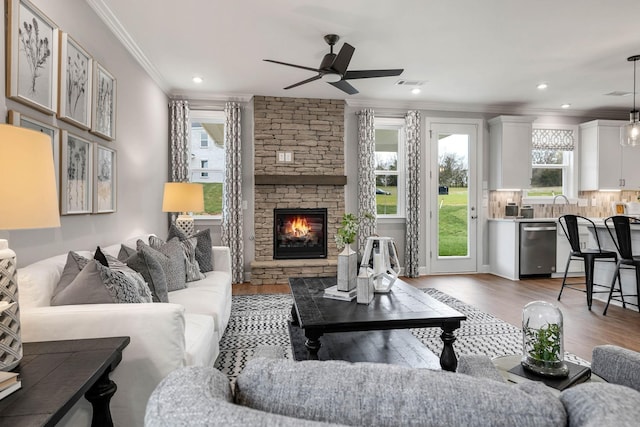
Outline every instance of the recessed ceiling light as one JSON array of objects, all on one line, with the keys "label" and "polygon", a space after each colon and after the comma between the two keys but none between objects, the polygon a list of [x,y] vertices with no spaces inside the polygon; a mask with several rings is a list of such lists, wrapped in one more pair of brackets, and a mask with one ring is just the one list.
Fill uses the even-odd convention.
[{"label": "recessed ceiling light", "polygon": [[540,90],[544,90],[548,88],[548,84],[543,82],[537,85],[537,89]]},{"label": "recessed ceiling light", "polygon": [[192,78],[192,80],[193,82],[198,84],[203,82],[203,81],[202,77],[196,76]]},{"label": "recessed ceiling light", "polygon": [[415,95],[420,94],[418,93],[422,93],[421,92],[420,88],[415,88],[411,90],[411,93]]},{"label": "recessed ceiling light", "polygon": [[566,109],[570,108],[571,106],[571,104],[567,103],[565,103],[561,105],[561,108]]}]

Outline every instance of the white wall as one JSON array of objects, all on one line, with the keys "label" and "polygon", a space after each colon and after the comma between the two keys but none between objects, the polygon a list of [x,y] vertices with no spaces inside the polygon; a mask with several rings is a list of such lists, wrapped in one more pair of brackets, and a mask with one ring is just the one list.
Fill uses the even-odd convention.
[{"label": "white wall", "polygon": [[[0,85],[0,116],[6,121],[7,111],[11,109],[37,120],[53,125],[94,141],[100,141],[117,150],[118,193],[116,213],[95,215],[74,215],[61,217],[61,228],[55,229],[16,231],[0,231],[0,238],[8,238],[10,247],[17,253],[19,266],[23,266],[34,261],[71,250],[93,248],[97,245],[109,245],[134,235],[150,232],[165,236],[168,224],[167,215],[161,212],[163,184],[168,178],[168,98],[138,64],[87,4],[84,0],[31,0],[38,8],[58,25],[61,30],[67,32],[117,79],[117,99],[116,140],[109,143],[87,132],[16,102],[5,98],[5,84]],[[5,66],[0,69],[0,79],[5,82]],[[5,58],[3,41],[1,57]],[[5,35],[4,20],[0,25]],[[7,5],[2,2],[3,13]]]}]

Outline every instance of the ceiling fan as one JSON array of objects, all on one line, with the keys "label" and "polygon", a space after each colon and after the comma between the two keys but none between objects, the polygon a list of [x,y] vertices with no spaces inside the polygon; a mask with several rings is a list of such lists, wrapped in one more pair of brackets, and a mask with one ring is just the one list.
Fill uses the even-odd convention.
[{"label": "ceiling fan", "polygon": [[330,84],[350,95],[359,93],[347,80],[379,77],[398,76],[405,70],[401,69],[371,70],[348,71],[347,68],[354,52],[355,48],[347,43],[344,43],[338,54],[333,53],[333,48],[339,39],[339,35],[329,34],[324,36],[324,40],[330,47],[330,53],[325,54],[319,67],[315,68],[298,65],[267,59],[265,61],[297,68],[313,71],[318,73],[317,75],[286,87],[283,89],[289,89],[320,79],[327,81]]}]

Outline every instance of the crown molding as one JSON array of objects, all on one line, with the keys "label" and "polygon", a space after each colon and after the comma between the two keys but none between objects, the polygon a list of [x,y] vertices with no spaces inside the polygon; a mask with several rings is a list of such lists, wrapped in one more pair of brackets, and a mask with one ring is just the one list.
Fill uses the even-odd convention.
[{"label": "crown molding", "polygon": [[122,24],[103,0],[85,0],[88,5],[94,10],[97,15],[106,25],[134,58],[165,94],[168,94],[169,88],[162,75],[154,65],[143,52],[130,34],[126,30]]}]

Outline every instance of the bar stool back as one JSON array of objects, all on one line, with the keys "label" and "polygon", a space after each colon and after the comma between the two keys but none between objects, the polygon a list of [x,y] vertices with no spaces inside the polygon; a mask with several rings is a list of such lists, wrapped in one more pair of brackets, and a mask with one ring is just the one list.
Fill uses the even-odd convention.
[{"label": "bar stool back", "polygon": [[[586,243],[584,248],[579,236],[579,221],[590,225],[595,228],[595,224],[588,218],[581,216],[568,214],[560,217],[559,220],[560,225],[571,246],[571,250],[567,261],[561,289],[557,299],[560,300],[563,291],[565,287],[572,289],[581,291],[586,293],[588,310],[591,310],[592,302],[594,293],[603,293],[610,292],[609,286],[594,283],[594,266],[596,261],[600,261],[617,262],[617,253],[614,251],[603,250],[600,243],[597,233],[594,232],[597,248],[586,248]],[[585,276],[585,282],[573,282],[567,283],[567,275],[571,261],[580,260],[584,262]],[[606,290],[594,291],[594,287],[606,288]]]},{"label": "bar stool back", "polygon": [[[634,256],[633,252],[631,236],[631,223],[640,223],[637,219],[626,216],[615,216],[605,219],[605,225],[615,245],[620,256],[616,264],[616,270],[612,281],[608,299],[603,315],[606,315],[610,301],[613,300],[622,302],[624,308],[626,308],[626,304],[635,305],[640,312],[640,305],[638,302],[634,303],[625,301],[623,297],[635,296],[637,300],[640,298],[640,256]],[[636,294],[625,294],[622,288],[620,277],[620,269],[635,269],[636,290]],[[619,290],[615,290],[615,283],[616,277],[618,278]],[[613,296],[614,292],[620,293],[615,297]],[[615,237],[612,231],[612,227],[615,232]]]}]

